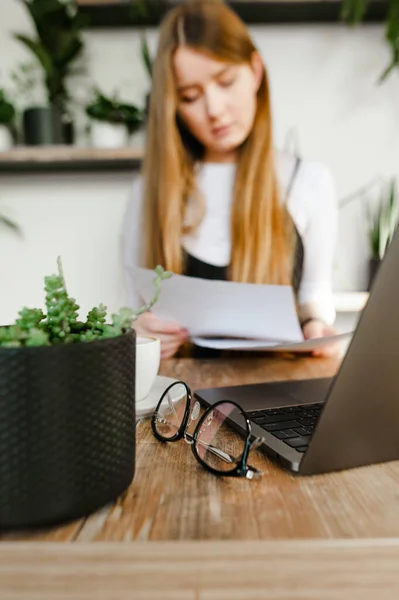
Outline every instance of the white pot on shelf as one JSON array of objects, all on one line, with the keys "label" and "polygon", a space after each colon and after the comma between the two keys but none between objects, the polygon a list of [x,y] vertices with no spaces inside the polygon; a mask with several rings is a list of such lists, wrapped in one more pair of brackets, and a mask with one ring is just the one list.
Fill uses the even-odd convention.
[{"label": "white pot on shelf", "polygon": [[93,121],[91,127],[91,142],[93,147],[100,148],[114,148],[127,147],[129,140],[129,136],[126,127],[122,124],[116,124],[99,121]]},{"label": "white pot on shelf", "polygon": [[13,138],[9,128],[2,124],[0,124],[0,152],[3,152],[9,150],[13,145]]}]

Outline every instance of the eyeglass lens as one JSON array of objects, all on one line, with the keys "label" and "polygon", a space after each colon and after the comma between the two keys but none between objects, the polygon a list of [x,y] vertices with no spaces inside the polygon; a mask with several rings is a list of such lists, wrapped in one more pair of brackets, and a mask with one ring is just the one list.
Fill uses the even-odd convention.
[{"label": "eyeglass lens", "polygon": [[157,417],[155,422],[155,426],[158,434],[167,440],[173,438],[178,432],[183,422],[187,406],[189,400],[186,386],[181,383],[176,383],[169,388],[165,393],[159,406],[157,412]]},{"label": "eyeglass lens", "polygon": [[195,449],[201,461],[213,469],[222,472],[227,472],[235,470],[243,454],[246,441],[239,433],[232,429],[232,425],[239,426],[242,431],[247,431],[247,422],[242,412],[233,404],[229,402],[219,404],[208,412],[205,418],[199,425],[196,434]]}]

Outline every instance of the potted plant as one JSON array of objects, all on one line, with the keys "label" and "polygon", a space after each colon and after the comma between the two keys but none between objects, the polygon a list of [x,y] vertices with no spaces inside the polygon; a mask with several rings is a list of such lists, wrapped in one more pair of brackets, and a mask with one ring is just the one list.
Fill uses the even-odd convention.
[{"label": "potted plant", "polygon": [[25,110],[23,116],[23,122],[24,140],[27,145],[38,145],[68,143],[73,143],[73,126],[68,106],[70,98],[67,88],[67,80],[74,72],[75,63],[82,53],[83,49],[83,42],[81,34],[82,27],[84,22],[79,14],[74,0],[21,0],[26,8],[34,26],[35,33],[33,37],[18,33],[14,36],[32,53],[42,69],[44,81],[47,92],[47,106],[31,107]]},{"label": "potted plant", "polygon": [[387,186],[383,186],[378,206],[375,212],[370,211],[368,216],[369,224],[370,257],[369,262],[369,279],[368,290],[370,290],[371,285],[387,249],[391,241],[399,220],[399,205],[397,196],[395,179],[392,179]]},{"label": "potted plant", "polygon": [[136,313],[125,307],[107,321],[106,307],[101,304],[90,310],[85,321],[79,321],[76,301],[68,295],[60,261],[58,261],[58,274],[45,277],[46,313],[39,308],[23,308],[14,324],[0,328],[0,446],[1,460],[0,529],[47,525],[84,516],[113,500],[127,488],[134,475],[135,451],[135,334],[131,324],[142,311],[150,309],[159,296],[162,280],[172,275],[158,266],[155,270],[155,292],[151,302]]},{"label": "potted plant", "polygon": [[38,107],[47,105],[47,95],[42,77],[42,73],[38,63],[32,60],[19,63],[10,73],[10,78],[11,84],[10,91],[14,101],[16,113],[15,142],[19,144],[24,142],[23,122],[23,117],[26,107]]},{"label": "potted plant", "polygon": [[91,137],[93,146],[110,148],[123,147],[128,144],[130,136],[142,126],[145,116],[145,111],[131,104],[120,101],[116,95],[112,97],[107,97],[96,87],[93,92],[93,98],[86,108],[86,113],[91,120]]},{"label": "potted plant", "polygon": [[14,106],[7,96],[5,91],[0,88],[0,152],[8,150],[13,144],[15,137],[15,121],[16,111]]}]

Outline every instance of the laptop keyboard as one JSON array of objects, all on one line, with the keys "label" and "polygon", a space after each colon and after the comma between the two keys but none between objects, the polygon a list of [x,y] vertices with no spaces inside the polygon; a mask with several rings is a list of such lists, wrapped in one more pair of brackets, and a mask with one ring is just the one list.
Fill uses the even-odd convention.
[{"label": "laptop keyboard", "polygon": [[300,452],[305,452],[307,448],[315,427],[320,415],[323,403],[315,403],[298,406],[295,406],[257,411],[247,412],[248,418],[266,431],[296,450]]}]

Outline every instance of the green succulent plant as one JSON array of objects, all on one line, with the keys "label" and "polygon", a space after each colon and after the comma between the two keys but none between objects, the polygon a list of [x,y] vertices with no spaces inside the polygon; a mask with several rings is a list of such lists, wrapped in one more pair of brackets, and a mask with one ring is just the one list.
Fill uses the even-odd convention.
[{"label": "green succulent plant", "polygon": [[125,125],[130,135],[138,130],[143,123],[145,118],[145,111],[131,104],[122,102],[116,97],[107,97],[96,87],[93,93],[93,99],[86,108],[86,114],[92,119],[117,124],[121,124]]},{"label": "green succulent plant", "polygon": [[69,99],[68,91],[66,86],[68,77],[74,73],[73,66],[82,53],[84,47],[81,33],[85,21],[78,11],[74,0],[21,0],[27,11],[34,25],[35,35],[31,37],[20,33],[15,33],[15,38],[21,42],[34,56],[40,65],[44,73],[44,80],[47,91],[49,104],[64,112]]},{"label": "green succulent plant", "polygon": [[116,337],[131,329],[133,322],[144,312],[150,310],[157,300],[161,291],[162,281],[171,277],[172,273],[164,270],[160,265],[155,268],[154,287],[154,294],[149,303],[142,306],[139,310],[135,311],[130,308],[121,308],[118,313],[111,315],[111,320],[107,324],[107,307],[102,304],[93,308],[88,312],[86,322],[79,321],[78,312],[79,307],[74,298],[70,297],[67,291],[60,257],[57,259],[58,273],[45,277],[46,307],[46,314],[42,309],[25,307],[21,309],[14,324],[8,326],[0,327],[0,347],[10,348],[38,346],[45,346],[90,341]]},{"label": "green succulent plant", "polygon": [[395,179],[392,179],[387,186],[383,186],[378,207],[375,212],[369,211],[368,217],[369,223],[369,237],[371,258],[375,259],[382,260],[389,245],[390,244],[399,220],[399,201],[397,195]]}]

